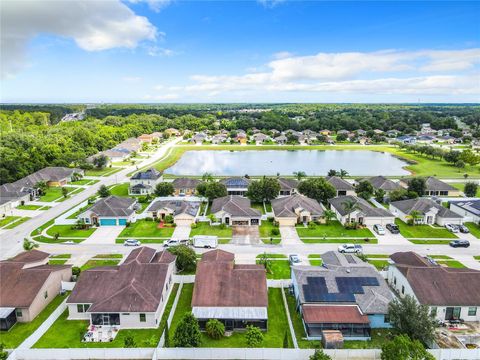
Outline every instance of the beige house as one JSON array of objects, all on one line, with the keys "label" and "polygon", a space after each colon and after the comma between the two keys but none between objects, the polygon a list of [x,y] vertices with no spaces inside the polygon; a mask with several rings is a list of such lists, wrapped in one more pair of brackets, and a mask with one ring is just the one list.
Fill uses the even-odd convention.
[{"label": "beige house", "polygon": [[306,223],[313,221],[323,220],[324,207],[317,201],[297,193],[296,194],[275,199],[271,201],[274,218],[279,224],[281,226],[293,226],[298,223]]},{"label": "beige house", "polygon": [[172,216],[175,224],[178,225],[190,225],[195,222],[197,216],[200,208],[200,201],[174,200],[159,200],[152,203],[147,210],[148,215],[153,218],[163,220],[168,216]]},{"label": "beige house", "polygon": [[[356,223],[367,226],[372,226],[376,224],[385,225],[389,223],[394,223],[395,217],[394,215],[385,209],[374,207],[365,200],[356,196],[342,196],[327,200],[331,208],[335,213],[338,220],[344,225],[348,223]],[[348,207],[349,203],[354,204],[354,209],[350,211]]]},{"label": "beige house", "polygon": [[175,196],[188,196],[195,195],[196,193],[196,189],[197,185],[201,183],[201,181],[197,179],[187,178],[176,178],[172,183],[172,184],[174,188],[174,192]]},{"label": "beige house", "polygon": [[1,330],[7,330],[17,322],[30,322],[61,292],[61,281],[70,281],[72,275],[71,266],[63,265],[48,265],[48,260],[49,254],[36,250],[21,253],[13,258],[0,262],[0,318]]},{"label": "beige house", "polygon": [[326,177],[326,181],[332,185],[335,188],[336,192],[336,196],[342,196],[351,195],[355,196],[356,194],[354,186],[347,181],[339,177],[335,176],[328,176],[330,177]]},{"label": "beige house", "polygon": [[[457,197],[462,196],[462,192],[458,189],[440,180],[439,180],[432,176],[425,178],[425,196],[448,196]],[[405,179],[400,179],[399,184],[405,188],[408,188],[409,183],[412,178],[403,178]]]},{"label": "beige house", "polygon": [[398,201],[390,203],[389,209],[393,214],[404,222],[408,222],[411,218],[410,214],[415,210],[419,216],[415,219],[415,223],[420,224],[436,224],[443,226],[448,223],[455,224],[463,224],[463,216],[446,208],[430,199],[426,198],[418,198],[416,199],[410,199]]}]

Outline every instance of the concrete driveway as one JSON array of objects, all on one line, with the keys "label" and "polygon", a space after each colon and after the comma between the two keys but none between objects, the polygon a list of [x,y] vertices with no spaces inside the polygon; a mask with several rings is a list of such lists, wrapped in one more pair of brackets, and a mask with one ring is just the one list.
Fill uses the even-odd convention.
[{"label": "concrete driveway", "polygon": [[125,228],[124,226],[101,226],[88,238],[82,244],[98,244],[102,245],[109,244],[115,244],[116,239]]},{"label": "concrete driveway", "polygon": [[281,244],[284,245],[303,245],[303,243],[300,239],[296,230],[294,226],[280,226]]},{"label": "concrete driveway", "polygon": [[177,225],[172,235],[172,239],[184,240],[189,239],[191,230],[191,226],[189,225]]},{"label": "concrete driveway", "polygon": [[245,226],[232,226],[232,244],[243,245],[251,245],[260,244],[259,226]]},{"label": "concrete driveway", "polygon": [[373,226],[367,226],[368,228],[377,239],[378,241],[378,245],[392,245],[403,246],[401,245],[408,246],[412,244],[405,238],[400,234],[392,234],[389,230],[384,227],[385,231],[385,235],[380,235],[376,233],[373,229]]}]

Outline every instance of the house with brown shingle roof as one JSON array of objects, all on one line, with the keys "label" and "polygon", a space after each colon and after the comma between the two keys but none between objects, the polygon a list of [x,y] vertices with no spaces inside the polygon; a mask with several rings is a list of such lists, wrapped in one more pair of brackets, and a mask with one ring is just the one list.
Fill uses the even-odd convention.
[{"label": "house with brown shingle roof", "polygon": [[70,281],[72,275],[71,266],[65,265],[48,265],[48,260],[49,254],[38,250],[32,250],[27,252],[22,252],[13,258],[0,262],[0,325],[1,330],[7,330],[17,322],[30,322],[61,292],[61,281]]},{"label": "house with brown shingle roof", "polygon": [[456,268],[444,267],[413,252],[398,252],[390,255],[391,261],[388,270],[387,280],[391,287],[402,297],[409,295],[414,297],[420,304],[427,305],[434,316],[438,321],[462,320],[467,321],[480,321],[480,271],[467,268]]},{"label": "house with brown shingle roof", "polygon": [[213,215],[223,223],[227,225],[260,225],[262,214],[257,210],[252,208],[250,199],[237,195],[229,195],[214,199],[210,210]]},{"label": "house with brown shingle roof", "polygon": [[172,184],[174,188],[174,192],[175,196],[184,196],[195,195],[196,191],[196,187],[202,182],[200,180],[192,178],[177,178],[173,180]]},{"label": "house with brown shingle roof", "polygon": [[293,226],[298,223],[307,223],[311,221],[318,221],[323,217],[324,211],[324,207],[317,200],[309,198],[299,193],[296,193],[292,195],[284,197],[280,197],[271,201],[272,208],[274,215],[274,219],[278,222],[280,226]]},{"label": "house with brown shingle roof", "polygon": [[205,329],[206,324],[209,319],[216,319],[224,323],[226,331],[244,330],[249,323],[263,330],[267,330],[268,320],[268,292],[265,268],[261,265],[250,265],[234,264],[234,254],[221,250],[212,250],[204,254],[198,263],[192,300],[192,313],[198,320],[201,329]]},{"label": "house with brown shingle roof", "polygon": [[89,320],[92,326],[109,326],[123,329],[144,328],[157,328],[173,284],[173,275],[175,271],[175,261],[176,257],[167,251],[158,252],[154,249],[147,247],[140,247],[133,250],[121,265],[115,266],[106,266],[89,269],[82,272],[67,302],[69,313],[68,319],[76,319]]}]

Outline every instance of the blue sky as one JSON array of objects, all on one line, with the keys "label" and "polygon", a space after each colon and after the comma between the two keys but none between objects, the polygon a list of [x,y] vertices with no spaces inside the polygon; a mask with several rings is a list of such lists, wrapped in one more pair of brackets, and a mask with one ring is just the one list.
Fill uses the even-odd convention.
[{"label": "blue sky", "polygon": [[2,0],[2,72],[1,102],[440,102],[480,102],[480,2],[412,1],[362,2],[236,1],[105,0],[77,1]]}]

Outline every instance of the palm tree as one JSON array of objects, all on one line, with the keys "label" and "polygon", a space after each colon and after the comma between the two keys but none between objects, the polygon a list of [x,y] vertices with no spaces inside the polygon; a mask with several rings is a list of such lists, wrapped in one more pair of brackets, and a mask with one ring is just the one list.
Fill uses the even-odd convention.
[{"label": "palm tree", "polygon": [[412,210],[409,215],[408,217],[412,220],[412,225],[416,225],[416,220],[421,218],[422,217],[420,212],[416,210]]},{"label": "palm tree", "polygon": [[35,249],[33,248],[38,248],[39,246],[38,244],[26,238],[24,238],[23,246],[24,250],[29,251]]},{"label": "palm tree", "polygon": [[303,171],[296,171],[298,172],[293,172],[293,175],[298,179],[296,180],[301,181],[301,179],[307,177],[307,174]]},{"label": "palm tree", "polygon": [[213,174],[208,172],[205,172],[202,176],[202,180],[205,182],[209,182],[213,181]]},{"label": "palm tree", "polygon": [[341,179],[342,177],[342,179],[347,176],[348,176],[348,171],[344,170],[345,169],[340,169],[340,171],[338,173]]},{"label": "palm tree", "polygon": [[324,216],[326,225],[330,225],[329,224],[331,220],[336,218],[336,215],[334,211],[332,210],[328,210],[328,209],[324,211]]},{"label": "palm tree", "polygon": [[347,200],[341,203],[343,204],[344,209],[347,213],[348,217],[348,223],[350,223],[351,217],[351,213],[359,208],[356,202],[352,200]]}]

